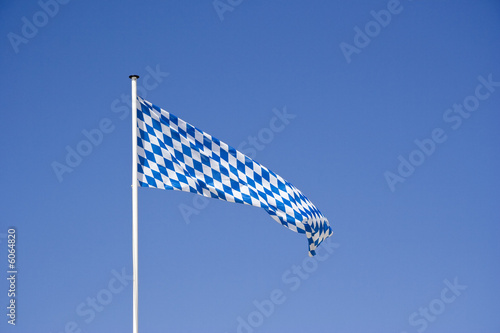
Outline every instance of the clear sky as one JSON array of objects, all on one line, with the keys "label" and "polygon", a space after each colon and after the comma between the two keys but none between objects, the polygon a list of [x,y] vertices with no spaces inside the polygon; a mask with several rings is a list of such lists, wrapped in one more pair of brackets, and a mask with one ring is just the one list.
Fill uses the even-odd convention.
[{"label": "clear sky", "polygon": [[[107,1],[32,0],[1,2],[0,11],[2,111],[0,125],[1,150],[0,291],[0,331],[22,333],[132,332],[131,159],[130,74],[138,74],[139,95],[246,153],[298,187],[328,218],[335,233],[312,260],[307,257],[307,239],[277,224],[263,209],[202,198],[189,193],[139,188],[140,308],[140,332],[309,332],[328,333],[499,332],[500,178],[500,115],[500,2],[491,0],[263,1],[236,0],[158,1]],[[15,297],[8,296],[8,229],[16,229]],[[7,306],[15,299],[16,326],[8,324]]]}]

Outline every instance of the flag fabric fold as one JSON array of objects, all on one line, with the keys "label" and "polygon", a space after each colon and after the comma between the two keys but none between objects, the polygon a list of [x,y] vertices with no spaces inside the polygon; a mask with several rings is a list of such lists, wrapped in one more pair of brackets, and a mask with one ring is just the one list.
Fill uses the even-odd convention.
[{"label": "flag fabric fold", "polygon": [[320,243],[333,234],[328,221],[322,214],[297,188],[270,170],[223,142],[142,98],[138,97],[137,110],[138,182],[141,187],[148,187],[192,192],[206,197],[224,200],[263,208],[275,220],[289,229],[306,235],[309,243],[309,255],[313,256]]}]

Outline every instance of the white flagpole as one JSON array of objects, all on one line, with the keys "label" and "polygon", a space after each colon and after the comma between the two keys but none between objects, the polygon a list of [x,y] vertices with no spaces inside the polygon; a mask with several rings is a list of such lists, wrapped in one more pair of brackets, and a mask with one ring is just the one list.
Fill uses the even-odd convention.
[{"label": "white flagpole", "polygon": [[137,88],[137,83],[138,75],[130,75],[132,86],[132,216],[133,242],[132,246],[133,268],[133,333],[138,333],[138,197],[137,162]]}]

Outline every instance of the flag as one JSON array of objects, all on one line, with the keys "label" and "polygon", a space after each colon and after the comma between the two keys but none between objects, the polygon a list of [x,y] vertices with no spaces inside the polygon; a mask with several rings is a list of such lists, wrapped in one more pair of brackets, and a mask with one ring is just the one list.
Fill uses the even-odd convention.
[{"label": "flag", "polygon": [[138,96],[137,111],[137,124],[138,182],[141,187],[186,191],[209,197],[263,208],[278,222],[289,229],[306,235],[309,243],[309,255],[313,256],[317,247],[323,240],[332,235],[332,231],[326,218],[297,188],[270,170],[223,142]]}]

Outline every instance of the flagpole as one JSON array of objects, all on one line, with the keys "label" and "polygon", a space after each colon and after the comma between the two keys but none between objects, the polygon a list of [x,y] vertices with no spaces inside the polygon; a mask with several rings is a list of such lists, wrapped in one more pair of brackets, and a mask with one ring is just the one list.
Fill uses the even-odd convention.
[{"label": "flagpole", "polygon": [[138,75],[130,75],[132,87],[132,232],[133,238],[132,236],[133,278],[133,333],[138,333],[138,195],[137,164],[137,88],[137,83]]}]

